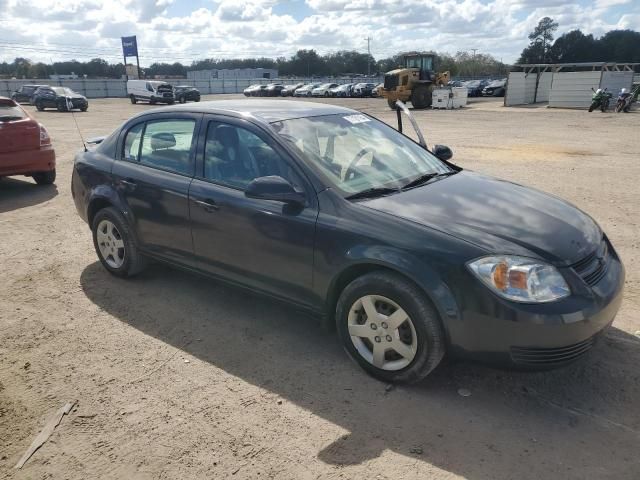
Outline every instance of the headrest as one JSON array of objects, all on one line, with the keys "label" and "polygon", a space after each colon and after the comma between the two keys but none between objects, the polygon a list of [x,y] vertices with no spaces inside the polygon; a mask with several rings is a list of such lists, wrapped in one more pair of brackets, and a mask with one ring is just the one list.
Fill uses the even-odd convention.
[{"label": "headrest", "polygon": [[216,127],[216,137],[222,144],[226,148],[236,148],[239,144],[239,139],[238,134],[236,128],[226,125],[220,125]]},{"label": "headrest", "polygon": [[152,150],[166,149],[174,147],[176,144],[175,136],[171,133],[167,132],[160,132],[152,135],[150,144]]}]

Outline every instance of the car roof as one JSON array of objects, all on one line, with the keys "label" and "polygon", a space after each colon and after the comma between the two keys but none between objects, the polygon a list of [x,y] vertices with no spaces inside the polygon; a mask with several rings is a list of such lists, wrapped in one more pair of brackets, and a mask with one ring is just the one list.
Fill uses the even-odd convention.
[{"label": "car roof", "polygon": [[156,112],[164,113],[186,111],[197,113],[223,114],[241,117],[251,116],[265,123],[271,123],[296,118],[300,118],[327,115],[353,113],[358,111],[334,105],[302,101],[282,100],[240,99],[238,100],[224,100],[201,102],[194,104],[183,104],[157,108],[141,114],[142,116]]}]

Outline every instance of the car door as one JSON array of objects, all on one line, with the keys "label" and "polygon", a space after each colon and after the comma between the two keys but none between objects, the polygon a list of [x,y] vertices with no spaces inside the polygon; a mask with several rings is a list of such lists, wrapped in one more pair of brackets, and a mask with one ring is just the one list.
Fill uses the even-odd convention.
[{"label": "car door", "polygon": [[[318,211],[315,192],[295,163],[269,134],[247,121],[225,117],[205,116],[199,141],[197,173],[189,192],[192,231],[195,254],[203,269],[210,273],[247,286],[306,305],[312,304],[312,269],[315,227]],[[307,195],[306,206],[296,206],[275,201],[248,198],[243,191],[254,178],[276,174],[286,179]]]},{"label": "car door", "polygon": [[192,260],[193,252],[189,214],[188,193],[194,172],[197,137],[201,114],[175,113],[146,116],[124,129],[119,140],[118,158],[112,169],[112,177],[120,196],[128,209],[139,246],[145,252],[168,260],[187,264]]}]

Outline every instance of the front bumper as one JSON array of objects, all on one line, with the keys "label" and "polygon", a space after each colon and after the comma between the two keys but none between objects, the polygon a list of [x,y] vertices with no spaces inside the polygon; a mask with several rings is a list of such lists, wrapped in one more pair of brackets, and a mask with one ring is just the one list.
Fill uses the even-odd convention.
[{"label": "front bumper", "polygon": [[162,96],[152,95],[150,98],[151,100],[156,102],[157,103],[167,103],[167,104],[176,102],[175,101],[175,97],[173,95],[169,96]]},{"label": "front bumper", "polygon": [[0,176],[21,175],[28,175],[32,173],[39,172],[50,171],[55,169],[56,161],[54,149],[50,146],[46,146],[36,150],[23,151],[0,154]]},{"label": "front bumper", "polygon": [[470,288],[462,292],[464,304],[459,321],[448,322],[448,332],[453,356],[521,368],[550,368],[563,365],[579,358],[593,346],[601,333],[611,325],[621,305],[625,275],[624,268],[612,246],[611,247],[605,274],[591,287],[578,278],[568,280],[573,292],[571,296],[557,301],[543,304],[521,304],[502,299],[491,292],[478,281],[465,283]]}]

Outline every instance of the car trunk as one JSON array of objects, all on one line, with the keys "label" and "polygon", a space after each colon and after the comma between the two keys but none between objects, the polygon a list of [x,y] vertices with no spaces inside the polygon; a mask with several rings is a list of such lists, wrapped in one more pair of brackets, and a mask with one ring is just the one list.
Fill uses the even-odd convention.
[{"label": "car trunk", "polygon": [[[0,154],[38,149],[40,148],[40,129],[37,122],[24,113],[21,107],[17,107],[12,103],[0,102]],[[2,120],[2,118],[9,118],[10,115],[22,116],[22,118],[13,120]]]}]

